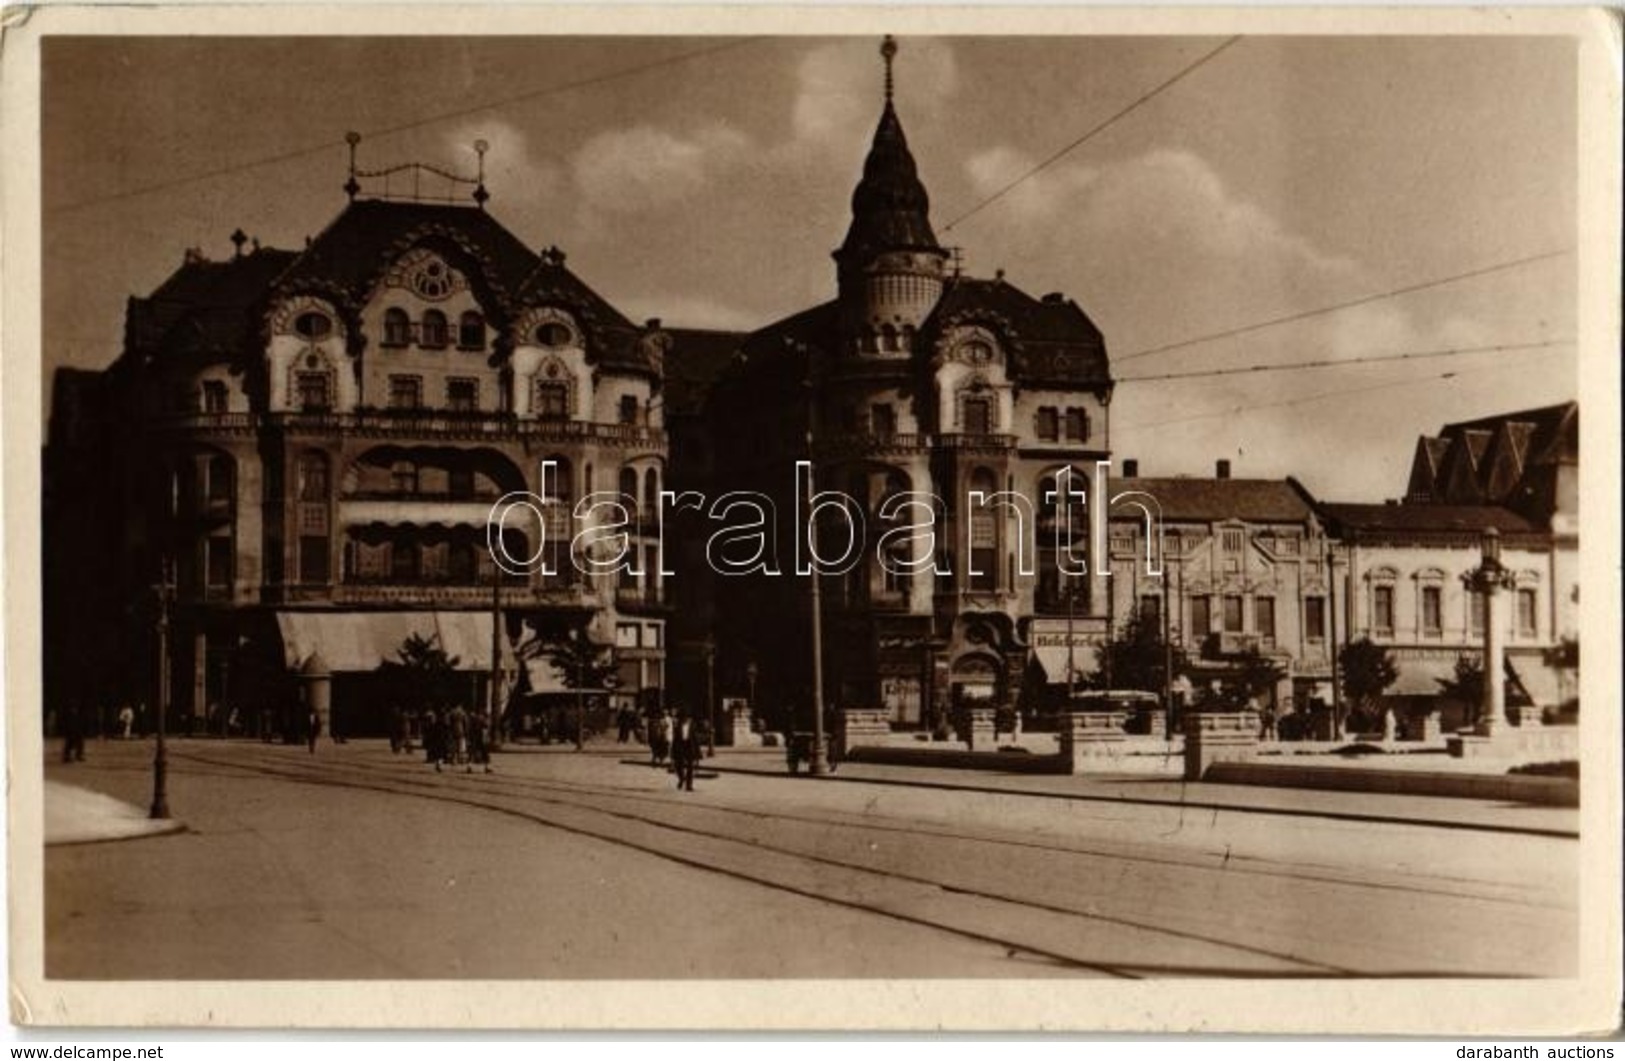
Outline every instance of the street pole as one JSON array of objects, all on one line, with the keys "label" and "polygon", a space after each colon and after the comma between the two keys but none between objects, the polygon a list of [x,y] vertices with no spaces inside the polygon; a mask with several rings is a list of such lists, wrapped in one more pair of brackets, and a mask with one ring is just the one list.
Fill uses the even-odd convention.
[{"label": "street pole", "polygon": [[716,703],[714,681],[715,646],[707,643],[706,650],[707,674],[706,692],[707,700],[708,732],[708,756],[714,757],[716,753],[715,733],[716,729]]},{"label": "street pole", "polygon": [[1074,611],[1075,593],[1076,588],[1069,574],[1063,573],[1062,577],[1066,580],[1065,594],[1067,606],[1067,625],[1066,629],[1067,651],[1067,687],[1068,706],[1070,710],[1075,693]]},{"label": "street pole", "polygon": [[[812,667],[814,743],[809,764],[810,775],[821,776],[827,772],[824,739],[824,707],[820,575],[817,569],[817,521],[815,514],[807,526],[809,556],[813,561],[810,567],[810,592]],[[811,515],[816,489],[814,482],[814,440],[817,390],[811,379],[813,353],[808,350],[809,368],[806,442],[808,466],[807,487],[807,510]]]},{"label": "street pole", "polygon": [[501,662],[501,568],[492,564],[492,616],[491,665],[488,694],[488,749],[495,750],[501,746],[501,726],[500,722],[501,704],[500,688],[502,671]]},{"label": "street pole", "polygon": [[170,815],[167,793],[166,717],[169,705],[169,608],[172,589],[169,560],[162,561],[160,583],[158,587],[159,610],[157,629],[159,665],[157,707],[156,749],[153,768],[154,786],[149,815],[151,819],[168,819]]},{"label": "street pole", "polygon": [[578,752],[584,749],[585,689],[587,662],[587,653],[590,647],[590,641],[584,629],[580,635],[581,653],[578,659],[578,678],[575,735],[575,747]]},{"label": "street pole", "polygon": [[1113,643],[1115,635],[1115,587],[1113,583],[1110,554],[1109,538],[1107,552],[1104,558],[1104,575],[1106,580],[1107,626],[1104,648],[1103,671],[1105,688],[1108,693],[1113,689],[1112,669]]}]

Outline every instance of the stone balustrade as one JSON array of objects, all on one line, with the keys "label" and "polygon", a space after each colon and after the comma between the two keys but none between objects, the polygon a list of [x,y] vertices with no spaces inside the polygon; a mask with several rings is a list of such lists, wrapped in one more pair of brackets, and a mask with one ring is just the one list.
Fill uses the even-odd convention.
[{"label": "stone balustrade", "polygon": [[1200,780],[1213,763],[1251,760],[1258,745],[1261,720],[1258,713],[1250,711],[1193,711],[1186,714],[1184,720],[1185,780]]}]

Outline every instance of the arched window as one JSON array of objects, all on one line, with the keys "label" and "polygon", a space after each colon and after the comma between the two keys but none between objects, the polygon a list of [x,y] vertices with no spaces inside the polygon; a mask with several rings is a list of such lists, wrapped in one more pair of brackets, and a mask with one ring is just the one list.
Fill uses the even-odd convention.
[{"label": "arched window", "polygon": [[647,518],[653,519],[660,510],[659,483],[656,470],[652,467],[646,470],[644,477],[644,511]]},{"label": "arched window", "polygon": [[294,325],[295,332],[302,337],[313,342],[319,341],[328,337],[332,330],[332,323],[329,317],[325,314],[313,311],[309,311],[300,314],[295,318]]},{"label": "arched window", "polygon": [[483,349],[486,339],[485,323],[481,314],[475,311],[465,311],[460,317],[458,333],[458,347],[465,349]]},{"label": "arched window", "polygon": [[898,348],[898,336],[896,328],[888,324],[882,326],[880,330],[880,348],[882,352],[895,352]]},{"label": "arched window", "polygon": [[619,490],[622,504],[626,506],[629,513],[635,516],[638,512],[638,475],[636,470],[630,467],[623,467],[619,479]]},{"label": "arched window", "polygon": [[407,312],[397,307],[393,307],[385,311],[383,345],[392,346],[404,346],[411,342],[411,322]]},{"label": "arched window", "polygon": [[448,341],[448,323],[444,313],[432,309],[425,312],[422,319],[421,336],[421,345],[425,347],[432,347],[437,348],[446,346]]},{"label": "arched window", "polygon": [[[1001,565],[998,560],[996,511],[990,502],[977,506],[967,497],[970,515],[970,527],[971,588],[981,590],[998,589]],[[987,468],[977,468],[970,478],[970,490],[972,494],[979,492],[988,497],[999,490],[997,476]]]},{"label": "arched window", "polygon": [[554,455],[545,459],[544,465],[552,465],[542,483],[544,542],[544,566],[552,575],[544,574],[544,585],[556,588],[573,584],[575,571],[571,558],[572,530],[572,517],[574,502],[574,485],[573,466],[567,457]]}]

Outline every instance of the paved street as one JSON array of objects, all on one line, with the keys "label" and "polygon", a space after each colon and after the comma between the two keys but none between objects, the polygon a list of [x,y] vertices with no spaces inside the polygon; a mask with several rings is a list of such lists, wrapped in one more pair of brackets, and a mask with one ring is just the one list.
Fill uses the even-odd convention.
[{"label": "paved street", "polygon": [[[794,778],[766,770],[771,753],[721,755],[694,794],[674,791],[669,775],[637,763],[639,749],[535,750],[499,754],[494,774],[439,773],[374,741],[305,748],[201,740],[173,742],[170,804],[189,829],[181,834],[47,849],[47,975],[54,978],[496,978],[1218,976],[1574,975],[1578,841],[1527,832],[1529,822],[1560,823],[1562,813],[1424,798],[1387,799],[1382,821],[1316,816],[1315,807],[1359,810],[1363,797],[1275,790],[1236,796],[1212,787],[1153,782],[1148,799],[1124,802],[1125,781],[1072,782],[1075,799],[998,789],[1004,778],[976,776],[982,790]],[[47,777],[144,805],[150,795],[150,743],[92,743],[86,764],[47,763]]]}]

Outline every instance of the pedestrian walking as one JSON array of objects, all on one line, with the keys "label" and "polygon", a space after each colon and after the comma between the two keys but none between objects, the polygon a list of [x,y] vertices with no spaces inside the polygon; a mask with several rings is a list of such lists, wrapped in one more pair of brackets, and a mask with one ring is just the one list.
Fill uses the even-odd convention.
[{"label": "pedestrian walking", "polygon": [[131,739],[135,716],[133,708],[126,702],[121,707],[118,714],[118,719],[121,731],[121,739],[127,741]]},{"label": "pedestrian walking", "polygon": [[450,747],[446,750],[450,753],[452,765],[466,764],[468,759],[468,728],[469,716],[463,707],[459,704],[454,706],[448,716]]},{"label": "pedestrian walking", "polygon": [[433,765],[438,773],[441,766],[443,743],[441,735],[441,721],[434,709],[430,708],[424,711],[421,717],[421,731],[425,753],[425,762]]},{"label": "pedestrian walking", "polygon": [[673,729],[671,756],[679,790],[693,791],[695,770],[700,754],[700,745],[697,728],[691,718],[685,713],[678,718]]},{"label": "pedestrian walking", "polygon": [[468,761],[467,772],[472,773],[475,765],[481,765],[485,773],[492,772],[486,734],[486,719],[483,714],[477,716],[471,715],[468,736]]},{"label": "pedestrian walking", "polygon": [[617,713],[618,735],[618,743],[628,743],[630,739],[636,723],[636,716],[630,707],[623,705]]},{"label": "pedestrian walking", "polygon": [[657,714],[650,727],[651,766],[660,766],[665,764],[671,749],[673,726],[671,717],[663,711]]},{"label": "pedestrian walking", "polygon": [[60,723],[64,740],[62,755],[62,762],[83,762],[85,757],[84,746],[84,721],[82,709],[77,704],[69,703],[61,714]]},{"label": "pedestrian walking", "polygon": [[307,720],[306,731],[308,750],[313,756],[322,728],[321,717],[317,710],[313,708],[307,712]]}]

